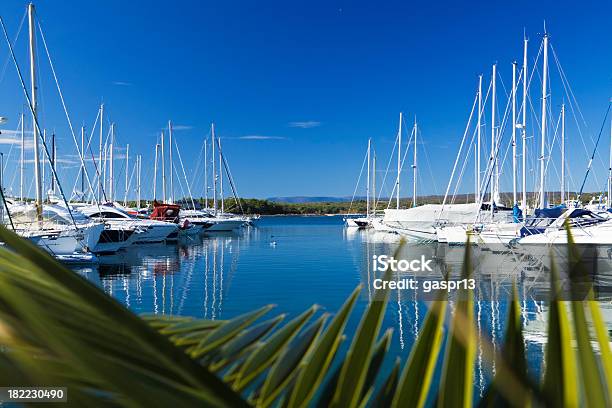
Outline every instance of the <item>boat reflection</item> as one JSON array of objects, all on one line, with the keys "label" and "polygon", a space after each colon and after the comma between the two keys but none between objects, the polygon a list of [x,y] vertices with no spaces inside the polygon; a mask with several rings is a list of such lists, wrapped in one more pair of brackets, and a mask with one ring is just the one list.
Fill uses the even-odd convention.
[{"label": "boat reflection", "polygon": [[116,298],[134,311],[166,315],[187,315],[214,320],[222,317],[224,297],[235,271],[243,241],[237,239],[235,234],[229,233],[210,236],[188,237],[189,241],[172,244],[135,245],[124,251],[108,256],[100,257],[100,263],[96,267],[76,268],[75,271],[97,284],[108,294]]},{"label": "boat reflection", "polygon": [[[584,246],[577,248],[577,257],[570,256],[566,248],[555,248],[551,251],[520,251],[499,246],[451,246],[437,243],[423,244],[406,243],[400,246],[398,240],[389,239],[389,233],[383,239],[373,230],[358,230],[354,235],[345,237],[361,245],[362,275],[364,285],[368,287],[368,300],[373,302],[374,280],[382,277],[384,273],[375,269],[373,259],[376,255],[393,255],[397,259],[410,260],[423,258],[431,260],[431,271],[418,271],[394,272],[393,280],[412,279],[419,283],[418,290],[407,289],[390,291],[389,313],[395,317],[396,343],[402,351],[406,344],[412,345],[419,335],[419,327],[431,303],[439,295],[435,292],[425,293],[422,286],[425,281],[439,281],[462,278],[462,270],[468,255],[472,268],[471,277],[476,281],[473,289],[475,320],[479,337],[490,343],[495,351],[499,351],[502,344],[513,286],[517,290],[525,334],[526,347],[530,370],[535,379],[541,374],[547,329],[548,300],[550,295],[551,263],[555,263],[565,300],[583,300],[590,289],[599,302],[604,320],[608,328],[612,328],[612,253],[609,247]],[[494,361],[489,363],[483,356],[482,342],[477,348],[476,386],[481,397],[496,370]],[[451,321],[450,314],[455,307],[455,293],[448,293],[449,305],[447,309],[446,331]],[[571,287],[578,288],[578,292],[570,292]]]}]

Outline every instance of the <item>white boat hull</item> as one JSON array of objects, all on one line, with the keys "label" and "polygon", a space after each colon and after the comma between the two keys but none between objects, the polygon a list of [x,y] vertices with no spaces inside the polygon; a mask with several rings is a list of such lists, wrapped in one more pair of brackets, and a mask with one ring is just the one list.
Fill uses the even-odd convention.
[{"label": "white boat hull", "polygon": [[214,232],[231,231],[236,230],[242,227],[246,222],[242,219],[226,219],[218,220],[218,219],[213,221],[214,223],[204,231],[207,232]]}]

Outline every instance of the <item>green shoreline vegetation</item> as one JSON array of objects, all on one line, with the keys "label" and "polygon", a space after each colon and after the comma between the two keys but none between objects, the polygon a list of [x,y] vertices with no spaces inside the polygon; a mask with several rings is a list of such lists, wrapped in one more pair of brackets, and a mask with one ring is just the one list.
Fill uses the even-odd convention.
[{"label": "green shoreline vegetation", "polygon": [[[320,202],[310,202],[292,203],[253,198],[240,198],[242,212],[237,204],[235,198],[225,198],[225,211],[236,213],[267,215],[333,215],[356,214],[366,214],[367,201],[361,198],[352,202],[348,201]],[[436,195],[417,197],[418,205],[429,204],[441,204],[444,196]],[[474,202],[474,194],[460,194],[448,203],[467,203]],[[388,203],[393,207],[396,199],[383,198],[377,204],[377,210],[382,214]],[[583,193],[580,202],[587,204],[593,197],[598,197],[601,193]],[[412,207],[412,198],[400,198],[400,208],[407,208]],[[536,204],[537,193],[528,192],[527,198],[532,208]],[[506,203],[512,202],[512,193],[501,193],[501,202]],[[550,201],[557,204],[560,194],[553,192],[548,195]],[[182,198],[176,202],[181,203],[186,208],[191,207],[191,199]],[[205,198],[198,198],[193,200],[204,208]],[[142,200],[142,207],[150,206],[151,200]],[[127,203],[129,207],[136,208],[136,201],[132,200]],[[576,197],[577,193],[567,193],[572,197]],[[208,205],[212,207],[212,200],[208,199]]]},{"label": "green shoreline vegetation", "polygon": [[[242,207],[245,214],[276,215],[303,215],[354,214],[365,214],[367,203],[365,199],[360,199],[353,202],[348,201],[340,202],[312,202],[294,203],[280,202],[263,199],[249,198],[241,198]],[[417,198],[417,204],[441,204],[444,196],[432,195]],[[452,203],[465,203],[474,202],[474,194],[462,194],[456,196]],[[227,198],[226,203],[226,210],[232,212],[238,212],[234,198]],[[584,203],[588,203],[593,197],[597,197],[600,193],[583,193],[580,200]],[[389,202],[389,198],[383,198],[377,204],[377,211],[383,212]],[[412,206],[412,198],[400,198],[400,208],[408,208]],[[501,202],[512,203],[512,193],[501,193]],[[529,203],[535,203],[537,193],[529,192],[527,197]],[[559,199],[560,193],[554,193],[549,194],[550,200]],[[205,200],[201,198],[197,200],[203,205]],[[568,193],[572,197],[576,197],[577,193]],[[391,204],[395,205],[395,199],[391,199]]]}]

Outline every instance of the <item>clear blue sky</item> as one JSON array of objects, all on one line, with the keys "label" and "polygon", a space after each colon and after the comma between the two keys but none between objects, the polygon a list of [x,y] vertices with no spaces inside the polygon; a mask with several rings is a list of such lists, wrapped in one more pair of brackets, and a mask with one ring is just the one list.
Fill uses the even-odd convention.
[{"label": "clear blue sky", "polygon": [[[351,196],[368,138],[372,137],[379,156],[379,169],[383,172],[396,134],[398,112],[403,111],[409,123],[417,114],[431,171],[422,153],[420,189],[422,193],[441,193],[445,188],[473,99],[478,73],[484,73],[486,89],[492,63],[497,62],[505,87],[511,84],[511,62],[522,57],[523,28],[531,40],[530,62],[537,55],[544,19],[553,45],[583,111],[588,126],[583,130],[589,152],[612,93],[612,54],[610,50],[612,5],[608,2],[358,2],[354,1],[254,2],[131,2],[110,0],[102,2],[42,1],[36,5],[74,123],[91,127],[100,101],[104,100],[110,119],[117,123],[117,144],[131,143],[131,151],[144,155],[144,178],[150,186],[155,138],[169,118],[183,130],[175,132],[188,172],[193,173],[202,142],[214,120],[241,196],[253,197],[300,195]],[[46,129],[55,129],[60,141],[59,156],[67,158],[61,170],[65,190],[71,190],[76,172],[68,158],[75,152],[43,52],[39,47],[41,86],[41,120]],[[13,65],[7,65],[0,78],[0,115],[10,118],[4,129],[15,129],[23,100]],[[587,154],[568,113],[568,165],[576,185],[585,172]],[[27,4],[22,1],[4,0],[0,12],[14,37]],[[596,166],[598,184],[590,178],[590,190],[604,187],[609,140],[606,129]],[[558,76],[553,74],[551,104],[555,118],[563,96]],[[27,24],[22,30],[16,46],[22,69],[26,71]],[[469,164],[461,191],[473,191],[473,167]],[[503,167],[502,190],[510,190],[508,166]],[[534,105],[540,103],[537,77],[532,88]],[[9,51],[2,39],[0,57],[3,67]],[[559,176],[551,169],[549,187],[554,190]],[[14,166],[7,166],[7,185],[14,179]],[[410,185],[410,169],[406,169],[403,185]],[[0,148],[7,155],[11,145],[3,143]]]}]

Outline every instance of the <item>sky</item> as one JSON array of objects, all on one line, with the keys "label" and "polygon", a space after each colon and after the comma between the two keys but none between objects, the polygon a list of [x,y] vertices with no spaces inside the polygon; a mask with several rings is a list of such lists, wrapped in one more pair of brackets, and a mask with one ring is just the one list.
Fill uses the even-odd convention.
[{"label": "sky", "polygon": [[[151,196],[155,144],[169,119],[176,125],[174,134],[194,197],[203,195],[202,146],[213,121],[240,196],[262,198],[274,196],[352,196],[370,137],[377,155],[377,179],[380,187],[397,133],[399,111],[403,112],[408,129],[416,117],[419,125],[418,194],[444,194],[473,103],[479,74],[483,74],[484,92],[488,89],[492,63],[498,63],[498,110],[504,111],[511,86],[512,61],[522,61],[523,34],[529,38],[530,66],[537,57],[545,24],[555,53],[570,84],[577,103],[564,91],[551,50],[549,141],[554,132],[562,101],[568,102],[566,134],[568,189],[578,189],[612,93],[611,2],[495,2],[237,1],[129,2],[113,0],[98,2],[40,0],[35,7],[76,133],[82,124],[91,132],[100,102],[105,104],[105,131],[111,121],[115,123],[116,190],[123,196],[125,144],[130,144],[130,156],[143,155],[143,196]],[[66,194],[73,190],[78,169],[75,148],[40,37],[37,41],[40,121],[48,133],[57,133],[58,169]],[[18,123],[25,100],[4,39],[0,43],[0,115],[9,120],[1,126],[0,149],[6,159],[5,184],[10,193],[18,191]],[[541,96],[541,55],[530,88],[531,109],[528,116],[528,190],[535,190]],[[610,142],[608,122],[585,190],[605,189]],[[4,0],[0,9],[10,37],[15,38],[27,5],[24,1]],[[20,66],[28,82],[27,19],[14,46]],[[547,189],[559,190],[559,145],[556,137],[547,174]],[[474,192],[474,167],[472,158],[465,166],[458,192]],[[501,190],[511,191],[511,160],[507,154],[502,167]],[[402,169],[402,196],[411,196],[412,170],[407,163]],[[31,145],[26,146],[26,191],[33,195]],[[175,155],[177,197],[188,189]],[[488,143],[490,131],[490,107],[484,109],[483,129]],[[381,195],[390,194],[389,182]],[[397,177],[390,169],[387,180]],[[357,194],[365,193],[362,181]]]}]

